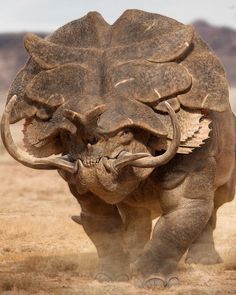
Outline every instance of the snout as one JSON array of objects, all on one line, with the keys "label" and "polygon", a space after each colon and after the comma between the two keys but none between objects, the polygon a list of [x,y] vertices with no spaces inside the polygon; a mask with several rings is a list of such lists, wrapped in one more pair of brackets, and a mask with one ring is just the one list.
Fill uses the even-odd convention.
[{"label": "snout", "polygon": [[98,159],[90,156],[85,157],[76,161],[77,170],[76,179],[77,186],[79,191],[90,191],[108,203],[113,204],[118,203],[138,187],[139,183],[151,173],[153,169],[147,168],[135,168],[128,164],[138,159],[149,156],[147,153],[141,153],[136,155],[125,151],[120,151],[115,158],[112,158],[105,156]]},{"label": "snout", "polygon": [[[83,155],[77,160],[78,164],[80,161],[82,165],[87,168],[95,168],[99,165],[103,165],[109,173],[113,173],[117,176],[123,168],[129,165],[130,165],[134,164],[136,160],[151,156],[149,153],[139,153],[133,154],[124,150],[119,150],[121,151],[118,151],[110,157],[108,156],[99,157],[97,156],[87,154]],[[79,167],[79,165],[76,166]]]}]

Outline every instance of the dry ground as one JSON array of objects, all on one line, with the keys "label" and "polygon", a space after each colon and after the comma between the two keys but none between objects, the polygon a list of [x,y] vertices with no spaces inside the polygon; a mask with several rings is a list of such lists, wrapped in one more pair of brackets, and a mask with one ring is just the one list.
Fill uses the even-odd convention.
[{"label": "dry ground", "polygon": [[95,249],[80,226],[70,220],[70,216],[79,213],[80,209],[74,198],[70,194],[66,185],[56,172],[49,172],[32,170],[22,166],[11,159],[4,151],[0,143],[0,259],[0,294],[60,294],[71,295],[75,294],[86,295],[151,294],[195,294],[236,294],[236,200],[223,206],[218,215],[218,226],[215,232],[216,246],[226,263],[216,266],[187,266],[181,261],[180,266],[180,276],[181,282],[180,286],[164,290],[150,291],[134,288],[131,284],[119,283],[100,284],[92,280],[92,274],[96,266],[97,260]]}]

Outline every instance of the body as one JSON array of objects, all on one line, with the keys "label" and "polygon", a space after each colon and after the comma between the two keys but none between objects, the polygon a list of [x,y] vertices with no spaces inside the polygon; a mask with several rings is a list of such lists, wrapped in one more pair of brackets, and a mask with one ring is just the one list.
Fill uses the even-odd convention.
[{"label": "body", "polygon": [[[235,119],[229,104],[227,83],[224,70],[217,58],[195,32],[191,26],[186,26],[172,19],[159,15],[136,10],[128,10],[111,26],[98,13],[93,12],[58,29],[46,39],[30,34],[25,37],[25,47],[31,58],[16,77],[9,91],[8,100],[2,119],[1,129],[3,142],[10,155],[25,166],[36,169],[56,169],[68,184],[71,192],[80,203],[81,215],[72,218],[80,223],[97,249],[99,260],[98,270],[94,277],[99,281],[126,281],[133,277],[138,287],[153,288],[160,286],[171,286],[178,283],[177,264],[187,250],[186,263],[217,264],[222,261],[214,246],[213,231],[216,225],[216,212],[219,207],[233,198],[235,185]],[[16,146],[11,135],[9,124],[24,119],[24,142],[27,153]],[[152,232],[152,221],[158,217],[155,226]]]},{"label": "body", "polygon": [[[216,212],[221,205],[233,199],[235,190],[235,135],[235,120],[232,110],[223,113],[212,113],[212,136],[202,148],[198,149],[187,155],[177,155],[167,164],[153,171],[149,178],[140,184],[137,189],[117,204],[109,205],[91,194],[81,196],[73,185],[69,184],[72,192],[82,207],[81,222],[85,230],[97,247],[100,254],[100,267],[96,276],[99,281],[126,280],[130,277],[130,262],[133,273],[141,284],[151,288],[157,284],[162,286],[176,284],[176,264],[187,250],[186,263],[216,264],[222,261],[214,246],[213,234],[216,224]],[[151,240],[152,219],[160,217],[155,226]],[[108,245],[106,240],[115,244],[112,252],[112,245]],[[106,250],[111,248],[111,253]]]}]

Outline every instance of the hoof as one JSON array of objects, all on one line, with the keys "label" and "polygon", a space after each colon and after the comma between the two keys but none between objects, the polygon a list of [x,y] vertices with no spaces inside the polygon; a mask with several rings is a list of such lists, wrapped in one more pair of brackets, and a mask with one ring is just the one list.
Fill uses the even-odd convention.
[{"label": "hoof", "polygon": [[179,285],[179,280],[176,276],[170,277],[167,279],[161,276],[157,275],[153,275],[144,280],[141,279],[141,277],[137,278],[134,281],[133,279],[133,283],[136,288],[155,289],[162,289],[166,287],[171,288],[169,287],[173,287]]},{"label": "hoof", "polygon": [[213,243],[196,243],[191,246],[188,251],[185,261],[188,264],[197,264],[210,265],[222,263],[223,261],[219,254],[216,250]]},{"label": "hoof", "polygon": [[166,286],[170,288],[171,287],[173,287],[179,285],[179,279],[177,277],[173,277],[169,279]]},{"label": "hoof", "polygon": [[81,216],[79,215],[77,216],[71,216],[71,219],[75,222],[81,225],[82,225],[82,223]]},{"label": "hoof", "polygon": [[111,276],[105,273],[97,273],[94,278],[96,280],[101,283],[108,282],[128,282],[130,279],[128,274],[124,273],[120,274],[115,277],[111,277]]},{"label": "hoof", "polygon": [[165,282],[162,278],[153,276],[154,277],[148,278],[150,279],[145,280],[144,284],[144,288],[151,289],[160,288],[164,288],[166,286]]},{"label": "hoof", "polygon": [[107,282],[111,282],[113,281],[112,278],[107,275],[108,274],[102,273],[97,273],[94,278],[96,280],[101,283]]},{"label": "hoof", "polygon": [[206,257],[206,253],[205,253],[201,255],[193,256],[195,255],[190,256],[187,256],[186,260],[185,261],[186,264],[195,264],[210,265],[219,264],[223,262],[222,258],[220,257],[218,253],[211,254],[207,256]]},{"label": "hoof", "polygon": [[130,279],[129,275],[124,273],[125,274],[121,274],[116,277],[116,282],[128,282]]},{"label": "hoof", "polygon": [[144,287],[148,289],[162,288],[166,287],[170,288],[179,285],[179,279],[176,277],[171,277],[167,280],[161,277],[157,276],[153,276],[145,280]]}]

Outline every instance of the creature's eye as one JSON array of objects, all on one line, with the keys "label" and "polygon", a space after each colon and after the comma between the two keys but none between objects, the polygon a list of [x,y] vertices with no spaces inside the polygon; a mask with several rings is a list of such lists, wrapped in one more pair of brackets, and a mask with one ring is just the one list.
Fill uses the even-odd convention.
[{"label": "creature's eye", "polygon": [[88,143],[90,143],[92,145],[96,144],[98,141],[99,140],[95,137],[92,137],[88,139],[87,142]]},{"label": "creature's eye", "polygon": [[121,137],[131,135],[132,133],[130,129],[125,129],[121,131],[120,130],[119,135]]},{"label": "creature's eye", "polygon": [[120,138],[121,143],[124,144],[129,144],[133,138],[133,134],[131,130],[129,129],[125,129],[121,131],[118,134]]}]

